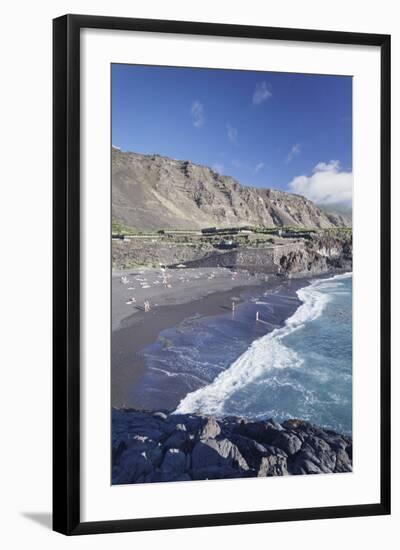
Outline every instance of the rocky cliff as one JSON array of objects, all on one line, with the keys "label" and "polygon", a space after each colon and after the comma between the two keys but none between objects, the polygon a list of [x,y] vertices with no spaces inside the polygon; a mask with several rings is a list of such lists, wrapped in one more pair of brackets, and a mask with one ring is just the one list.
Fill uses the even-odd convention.
[{"label": "rocky cliff", "polygon": [[131,409],[114,409],[112,416],[113,442],[113,457],[112,484],[118,484],[251,477],[261,477],[308,474],[352,472],[352,438],[328,429],[319,428],[301,420],[291,419],[280,424],[272,420],[252,421],[236,417],[221,419],[193,414],[177,415],[164,412],[142,412]]},{"label": "rocky cliff", "polygon": [[338,213],[329,213],[321,211],[313,202],[301,196],[270,189],[261,189],[244,186],[231,177],[220,175],[209,167],[156,155],[143,155],[112,148],[112,212],[113,220],[138,230],[154,230],[169,228],[182,229],[211,227],[209,226],[229,227],[242,225],[287,226],[323,228],[351,225],[351,221],[345,216]]},{"label": "rocky cliff", "polygon": [[250,242],[246,245],[242,245],[230,251],[222,251],[215,248],[210,242],[196,241],[189,243],[172,241],[167,238],[137,238],[114,241],[112,251],[114,268],[127,268],[142,265],[157,267],[161,263],[172,267],[183,263],[188,267],[225,267],[237,269],[248,269],[254,272],[295,276],[314,275],[339,270],[352,271],[352,231],[322,231],[311,236],[307,239],[274,239],[274,243],[266,242],[262,243]]},{"label": "rocky cliff", "polygon": [[280,264],[280,273],[293,276],[298,275],[302,276],[309,274],[316,275],[321,273],[334,272],[338,270],[348,271],[352,271],[352,232],[344,232],[333,234],[326,232],[314,235],[310,240],[300,241],[289,246],[284,247],[275,254],[275,262]]}]

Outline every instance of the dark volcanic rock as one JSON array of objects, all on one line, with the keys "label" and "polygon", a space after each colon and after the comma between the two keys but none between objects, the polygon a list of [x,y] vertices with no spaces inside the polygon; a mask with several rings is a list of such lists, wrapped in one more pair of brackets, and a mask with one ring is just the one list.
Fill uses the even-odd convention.
[{"label": "dark volcanic rock", "polygon": [[250,438],[235,434],[231,435],[231,441],[235,444],[244,458],[250,469],[255,471],[259,468],[261,461],[263,457],[269,454],[267,447]]},{"label": "dark volcanic rock", "polygon": [[133,449],[129,449],[123,453],[119,462],[118,469],[114,472],[113,470],[113,480],[115,484],[138,483],[143,482],[144,478],[153,471],[153,466],[151,461],[147,456],[145,452],[139,452]]},{"label": "dark volcanic rock", "polygon": [[348,451],[342,450],[344,449],[339,449],[337,452],[336,459],[336,463],[335,467],[334,472],[351,472],[352,470],[352,458]]},{"label": "dark volcanic rock", "polygon": [[160,470],[163,472],[169,472],[175,475],[179,475],[184,473],[186,466],[186,455],[182,451],[173,448],[169,448],[165,454],[164,459],[161,465]]},{"label": "dark volcanic rock", "polygon": [[236,445],[227,439],[215,440],[217,439],[209,439],[199,441],[194,448],[192,454],[192,469],[198,469],[210,466],[224,466],[240,468],[244,470],[248,470],[248,466]]},{"label": "dark volcanic rock", "polygon": [[351,225],[351,220],[343,215],[326,213],[305,197],[273,189],[255,188],[242,185],[230,176],[219,174],[209,167],[157,155],[144,155],[132,152],[124,152],[113,146],[112,153],[112,214],[113,220],[141,230],[150,230],[166,228],[210,227],[214,226],[225,227],[241,225],[288,226],[326,228]]},{"label": "dark volcanic rock", "polygon": [[275,439],[279,434],[281,427],[275,423],[269,421],[265,422],[257,421],[259,422],[245,422],[243,421],[235,427],[235,432],[245,436],[254,440],[261,443],[272,444]]},{"label": "dark volcanic rock", "polygon": [[262,458],[258,471],[257,476],[259,477],[282,476],[288,474],[287,461],[287,455],[284,453],[279,451],[274,454],[269,455]]},{"label": "dark volcanic rock", "polygon": [[112,483],[117,484],[214,479],[332,473],[352,471],[352,438],[298,419],[291,419],[279,424],[272,420],[254,422],[232,417],[221,419],[193,414],[187,415],[176,415],[163,412],[144,412],[128,409],[114,410],[112,415],[113,433],[113,460]]},{"label": "dark volcanic rock", "polygon": [[275,438],[273,441],[273,445],[281,449],[287,453],[287,454],[292,455],[296,453],[302,446],[302,442],[297,435],[291,432],[281,431]]},{"label": "dark volcanic rock", "polygon": [[209,417],[201,432],[200,437],[200,439],[204,439],[213,438],[217,437],[221,432],[221,430],[220,426],[217,421],[214,417]]}]

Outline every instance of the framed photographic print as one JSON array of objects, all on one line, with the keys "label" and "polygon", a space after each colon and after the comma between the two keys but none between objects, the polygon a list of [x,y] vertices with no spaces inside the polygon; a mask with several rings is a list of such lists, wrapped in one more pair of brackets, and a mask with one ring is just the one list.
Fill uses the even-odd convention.
[{"label": "framed photographic print", "polygon": [[170,21],[67,15],[54,21],[54,529],[67,535],[390,514],[390,36],[382,35]]}]

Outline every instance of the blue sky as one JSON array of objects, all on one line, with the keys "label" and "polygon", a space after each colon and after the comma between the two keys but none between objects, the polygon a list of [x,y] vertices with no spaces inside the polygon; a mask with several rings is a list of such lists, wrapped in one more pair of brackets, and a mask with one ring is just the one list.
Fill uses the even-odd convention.
[{"label": "blue sky", "polygon": [[149,154],[155,153],[213,167],[220,173],[232,176],[244,184],[260,187],[270,187],[303,194],[320,203],[351,202],[352,166],[352,77],[264,72],[162,67],[113,64],[112,69],[112,143],[123,150]]}]

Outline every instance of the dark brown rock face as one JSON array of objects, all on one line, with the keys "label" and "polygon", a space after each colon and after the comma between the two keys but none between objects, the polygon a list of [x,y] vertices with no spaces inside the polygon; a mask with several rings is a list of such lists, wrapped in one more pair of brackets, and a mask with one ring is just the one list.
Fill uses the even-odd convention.
[{"label": "dark brown rock face", "polygon": [[231,177],[220,175],[208,167],[156,155],[143,155],[112,148],[112,210],[113,220],[139,230],[143,230],[203,228],[212,226],[227,227],[246,225],[261,225],[271,227],[289,226],[315,228],[325,228],[351,225],[351,221],[344,216],[337,214],[329,214],[322,211],[311,201],[301,196],[270,189],[259,189],[241,185]]}]

